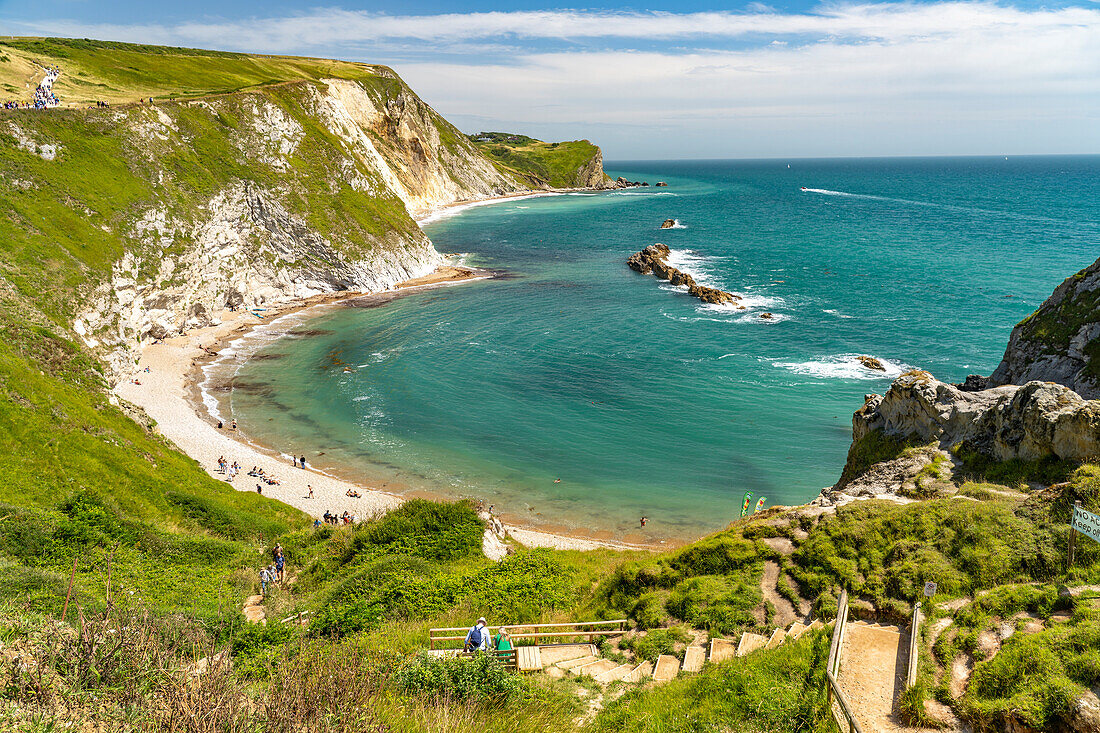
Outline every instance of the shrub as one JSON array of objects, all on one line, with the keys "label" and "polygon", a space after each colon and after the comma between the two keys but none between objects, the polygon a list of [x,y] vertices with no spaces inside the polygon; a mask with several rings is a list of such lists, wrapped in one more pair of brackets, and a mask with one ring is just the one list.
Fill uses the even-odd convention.
[{"label": "shrub", "polygon": [[310,622],[309,629],[310,636],[326,636],[339,638],[368,630],[373,630],[382,624],[384,612],[381,604],[361,601],[351,605],[325,605],[319,609]]},{"label": "shrub", "polygon": [[673,654],[676,643],[685,643],[691,639],[687,633],[678,627],[655,629],[641,636],[629,637],[623,641],[622,645],[632,651],[637,659],[655,662],[660,655]]},{"label": "shrub", "polygon": [[525,682],[517,676],[509,673],[494,657],[484,654],[447,659],[421,654],[408,660],[399,667],[394,677],[395,686],[405,694],[426,696],[434,700],[452,700],[500,703],[526,692],[528,688]]}]

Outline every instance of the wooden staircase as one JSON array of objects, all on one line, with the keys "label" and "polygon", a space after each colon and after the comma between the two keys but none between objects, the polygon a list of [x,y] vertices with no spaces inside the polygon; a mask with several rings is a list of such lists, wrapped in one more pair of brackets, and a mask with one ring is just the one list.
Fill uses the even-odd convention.
[{"label": "wooden staircase", "polygon": [[780,627],[775,629],[770,635],[766,636],[749,632],[744,632],[736,643],[729,639],[711,638],[709,660],[713,662],[720,662],[730,658],[744,656],[760,649],[772,649],[778,647],[788,639],[796,640],[809,630],[823,628],[824,624],[819,619],[808,625],[796,621],[787,629]]}]

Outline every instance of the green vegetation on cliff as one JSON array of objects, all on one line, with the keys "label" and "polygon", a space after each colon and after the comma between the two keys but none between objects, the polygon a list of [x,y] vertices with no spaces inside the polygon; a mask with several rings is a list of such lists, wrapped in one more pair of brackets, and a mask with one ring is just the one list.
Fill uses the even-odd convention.
[{"label": "green vegetation on cliff", "polygon": [[382,67],[326,59],[248,54],[81,39],[0,37],[0,97],[27,94],[27,84],[42,66],[61,66],[62,74],[53,87],[63,102],[87,105],[100,100],[114,104],[148,99],[196,97],[235,92],[283,82],[332,78],[367,80],[374,78]]},{"label": "green vegetation on cliff", "polygon": [[602,170],[602,156],[599,148],[587,140],[548,143],[522,135],[492,132],[483,132],[470,136],[480,151],[495,162],[501,169],[517,176],[531,185],[558,188],[587,187],[601,184],[606,178]]}]

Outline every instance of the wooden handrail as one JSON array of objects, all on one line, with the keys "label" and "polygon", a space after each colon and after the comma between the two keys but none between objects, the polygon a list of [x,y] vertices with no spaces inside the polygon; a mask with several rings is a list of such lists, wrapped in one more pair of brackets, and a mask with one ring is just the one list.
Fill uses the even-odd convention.
[{"label": "wooden handrail", "polygon": [[839,671],[839,667],[842,638],[847,621],[848,603],[848,592],[843,588],[838,603],[838,610],[833,632],[827,664],[827,671],[835,676]]},{"label": "wooden handrail", "polygon": [[827,684],[827,697],[830,713],[836,720],[838,727],[843,727],[832,704],[834,696],[838,702],[844,717],[848,721],[850,733],[861,733],[861,730],[836,679],[839,671],[843,639],[847,624],[848,606],[848,592],[843,588],[838,603],[837,617],[835,621],[826,670]]},{"label": "wooden handrail", "polygon": [[[859,725],[843,693],[840,688],[836,677],[829,671],[826,672],[829,689],[838,702],[842,712],[849,725],[851,733],[862,733]],[[830,701],[830,710],[835,714]],[[838,727],[841,721],[837,721]]]},{"label": "wooden handrail", "polygon": [[[597,636],[610,636],[619,635],[625,632],[628,621],[624,618],[615,620],[545,624],[517,624],[494,627],[486,627],[486,633],[492,634],[494,629],[507,628],[511,639],[536,639],[536,643],[539,638],[586,637],[590,641]],[[435,649],[437,642],[464,641],[469,628],[463,627],[429,628],[429,649]],[[587,629],[580,627],[607,626],[611,625],[618,627],[613,629]],[[461,635],[441,635],[447,632],[461,632]]]},{"label": "wooden handrail", "polygon": [[[585,626],[610,625],[613,624],[622,626],[628,623],[629,619],[612,620],[581,622],[557,623],[535,624],[503,624],[497,627],[486,627],[489,628],[499,628],[502,626],[509,629],[526,628],[559,628]],[[442,627],[429,629],[430,633],[438,632],[457,631],[468,631],[470,627],[465,626],[463,627]]]},{"label": "wooden handrail", "polygon": [[916,684],[918,671],[919,637],[920,625],[922,620],[921,601],[915,602],[910,631],[911,635],[909,653],[909,660],[906,687],[911,687]]}]

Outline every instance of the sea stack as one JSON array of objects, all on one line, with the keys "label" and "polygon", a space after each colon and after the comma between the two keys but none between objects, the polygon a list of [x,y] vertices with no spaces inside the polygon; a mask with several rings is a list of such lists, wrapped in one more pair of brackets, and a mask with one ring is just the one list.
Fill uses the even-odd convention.
[{"label": "sea stack", "polygon": [[690,274],[685,273],[669,265],[667,261],[670,251],[669,246],[658,243],[647,247],[629,257],[627,263],[630,268],[642,274],[652,274],[659,279],[668,281],[674,285],[687,287],[689,294],[707,303],[714,304],[734,303],[739,300],[738,296],[722,290],[698,285]]},{"label": "sea stack", "polygon": [[662,224],[660,228],[663,229],[668,229],[672,228],[676,225],[677,221],[674,219],[666,219]]}]

